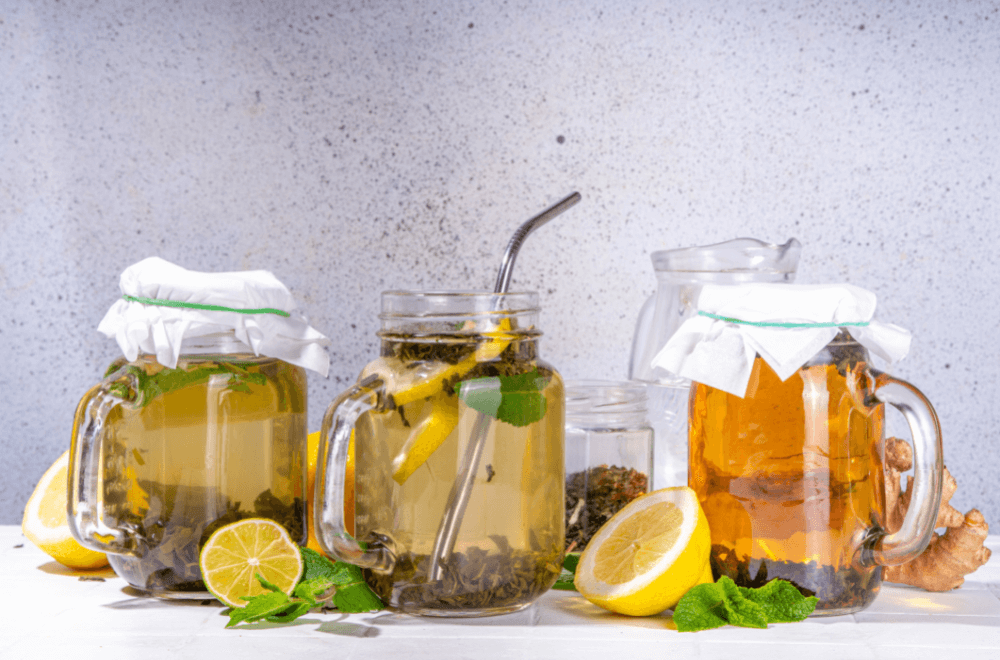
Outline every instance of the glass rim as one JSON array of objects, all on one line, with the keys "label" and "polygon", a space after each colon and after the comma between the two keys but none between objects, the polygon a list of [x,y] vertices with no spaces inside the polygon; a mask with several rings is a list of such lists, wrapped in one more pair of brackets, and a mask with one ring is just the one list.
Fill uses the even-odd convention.
[{"label": "glass rim", "polygon": [[388,290],[382,292],[379,318],[383,320],[448,318],[457,317],[467,318],[471,316],[489,317],[536,314],[540,311],[538,291],[527,291],[496,293],[479,290]]}]

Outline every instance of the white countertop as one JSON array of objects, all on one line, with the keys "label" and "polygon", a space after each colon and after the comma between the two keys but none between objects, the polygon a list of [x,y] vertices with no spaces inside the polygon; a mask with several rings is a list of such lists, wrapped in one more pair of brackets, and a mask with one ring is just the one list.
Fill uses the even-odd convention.
[{"label": "white countertop", "polygon": [[104,581],[79,581],[80,574],[61,567],[24,538],[16,526],[0,526],[0,582],[2,586],[0,658],[116,659],[147,660],[178,657],[247,660],[269,657],[321,657],[348,660],[367,658],[472,658],[606,659],[746,658],[766,656],[767,660],[855,660],[871,658],[999,659],[1000,650],[1000,535],[988,538],[994,557],[955,591],[937,594],[887,583],[872,606],[857,615],[810,619],[801,623],[771,625],[766,631],[728,627],[691,634],[673,631],[669,614],[638,619],[612,614],[592,605],[574,592],[550,591],[529,609],[510,615],[476,619],[434,619],[384,612],[365,614],[309,614],[291,625],[261,624],[226,630],[222,606],[133,597],[110,569],[96,572]]}]

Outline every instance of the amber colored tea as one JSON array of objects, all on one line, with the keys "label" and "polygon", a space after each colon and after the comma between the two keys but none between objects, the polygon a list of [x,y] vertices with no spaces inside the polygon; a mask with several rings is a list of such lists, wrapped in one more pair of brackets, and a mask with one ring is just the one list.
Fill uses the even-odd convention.
[{"label": "amber colored tea", "polygon": [[[515,341],[497,360],[479,362],[469,371],[446,381],[434,395],[386,410],[365,412],[356,425],[356,526],[358,540],[371,539],[374,532],[395,554],[396,562],[391,574],[381,575],[366,570],[366,579],[387,604],[408,612],[459,615],[516,610],[531,602],[554,583],[560,572],[564,534],[563,384],[559,375],[534,357],[534,341]],[[479,467],[451,557],[443,565],[443,579],[429,580],[430,559],[451,490],[462,465],[478,414],[453,391],[458,380],[515,375],[535,371],[547,383],[539,393],[546,398],[544,417],[523,427],[496,420],[490,423]],[[443,366],[470,358],[478,343],[443,336],[422,338],[418,341],[383,341],[383,357],[400,358],[400,373],[422,370],[434,374]],[[400,484],[393,477],[393,457],[398,456],[413,433],[448,407],[457,414],[458,424],[420,466]]]},{"label": "amber colored tea", "polygon": [[110,565],[133,586],[158,594],[204,591],[197,559],[202,545],[217,527],[248,517],[266,517],[281,523],[297,541],[304,542],[304,458],[306,431],[305,373],[302,369],[272,358],[228,360],[205,359],[181,361],[176,369],[165,369],[151,358],[131,367],[139,387],[130,395],[140,397],[141,405],[133,410],[120,405],[108,415],[106,436],[103,445],[101,488],[105,517],[112,527],[128,531],[131,555],[109,554]]},{"label": "amber colored tea", "polygon": [[881,567],[861,567],[854,556],[872,527],[883,524],[884,501],[882,457],[883,407],[874,397],[874,383],[863,361],[846,359],[834,364],[807,364],[783,383],[763,360],[757,356],[746,394],[743,398],[695,382],[690,399],[689,485],[696,491],[708,519],[712,537],[712,567],[716,578],[726,574],[742,586],[756,587],[775,577],[790,580],[805,594],[819,596],[817,611],[828,614],[860,609],[876,597],[881,580]]}]

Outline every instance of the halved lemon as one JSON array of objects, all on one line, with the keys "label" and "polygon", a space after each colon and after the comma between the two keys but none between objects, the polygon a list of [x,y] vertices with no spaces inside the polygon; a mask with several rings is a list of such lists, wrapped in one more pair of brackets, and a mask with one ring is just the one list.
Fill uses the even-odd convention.
[{"label": "halved lemon", "polygon": [[249,518],[221,527],[213,533],[203,547],[200,554],[200,567],[203,581],[210,592],[229,607],[243,607],[247,604],[243,597],[252,597],[267,591],[256,577],[257,573],[287,594],[291,594],[302,574],[304,565],[299,548],[282,525],[271,520],[259,518]]},{"label": "halved lemon", "polygon": [[28,539],[58,562],[70,568],[86,570],[97,569],[109,565],[105,554],[82,546],[72,535],[68,526],[67,511],[68,466],[69,454],[68,449],[46,471],[38,483],[25,508],[21,529]]},{"label": "halved lemon", "polygon": [[686,487],[659,490],[637,498],[608,520],[591,540],[582,554],[576,570],[575,583],[578,591],[591,602],[614,612],[636,616],[655,614],[674,607],[683,595],[694,586],[712,581],[709,556],[711,542],[708,524],[694,491]]},{"label": "halved lemon", "polygon": [[[306,505],[307,539],[306,547],[322,554],[324,552],[318,541],[314,524],[314,500],[316,473],[317,469],[320,432],[316,431],[307,435],[307,490]],[[350,438],[346,466],[346,473],[344,499],[344,522],[346,531],[350,534],[354,534],[355,498],[354,475],[355,447],[353,430]]]}]

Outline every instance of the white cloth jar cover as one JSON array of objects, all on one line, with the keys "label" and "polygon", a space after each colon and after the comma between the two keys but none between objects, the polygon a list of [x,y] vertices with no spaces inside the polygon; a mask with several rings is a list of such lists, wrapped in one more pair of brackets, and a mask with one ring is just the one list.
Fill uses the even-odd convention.
[{"label": "white cloth jar cover", "polygon": [[894,325],[873,320],[876,304],[875,294],[853,285],[803,285],[776,283],[729,286],[705,285],[697,302],[698,315],[686,321],[653,359],[652,364],[682,376],[742,397],[746,391],[756,355],[760,355],[782,380],[787,379],[831,341],[844,328],[861,344],[880,357],[890,362],[901,360],[909,350],[911,335],[907,330]]},{"label": "white cloth jar cover", "polygon": [[230,331],[255,354],[277,358],[327,376],[329,369],[328,338],[310,326],[306,318],[297,311],[294,299],[288,289],[270,272],[261,270],[236,272],[208,273],[191,271],[157,257],[150,257],[130,266],[121,274],[120,285],[123,297],[114,303],[98,326],[100,332],[116,339],[127,360],[134,361],[140,352],[155,355],[158,362],[166,367],[175,368],[185,340]]}]

